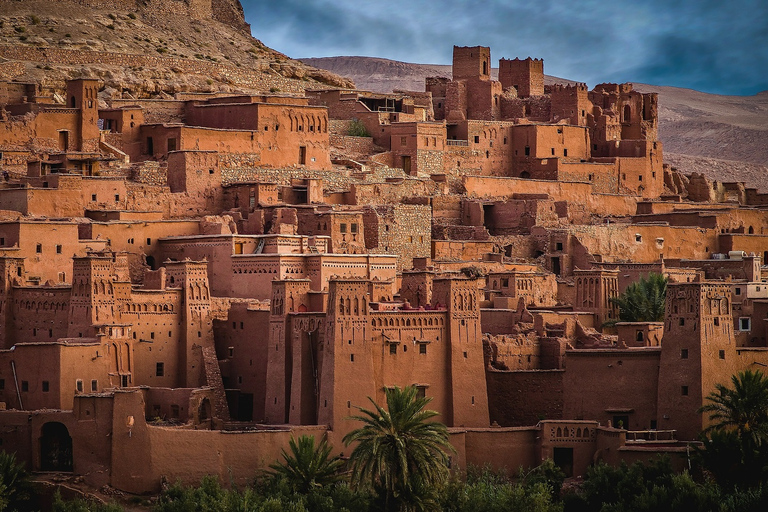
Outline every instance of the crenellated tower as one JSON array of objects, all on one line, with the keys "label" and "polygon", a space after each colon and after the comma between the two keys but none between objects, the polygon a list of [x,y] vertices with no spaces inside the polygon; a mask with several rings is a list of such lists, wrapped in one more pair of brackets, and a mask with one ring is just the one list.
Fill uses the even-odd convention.
[{"label": "crenellated tower", "polygon": [[329,295],[322,355],[323,363],[319,383],[319,400],[318,423],[327,425],[334,430],[346,432],[355,427],[355,422],[345,419],[356,412],[354,406],[369,407],[368,396],[372,397],[380,403],[384,393],[383,389],[376,389],[374,385],[376,381],[372,358],[371,335],[371,327],[369,323],[369,285],[367,280],[339,280],[330,280],[328,287]]},{"label": "crenellated tower", "polygon": [[533,59],[529,57],[523,60],[518,58],[512,59],[500,59],[499,64],[499,79],[504,89],[514,87],[517,91],[518,97],[523,98],[534,96],[542,96],[544,93],[544,84],[543,59]]},{"label": "crenellated tower", "polygon": [[664,334],[662,339],[658,389],[658,425],[660,429],[676,429],[680,439],[695,439],[707,421],[698,411],[708,394],[713,391],[717,382],[721,382],[739,369],[733,332],[731,305],[731,287],[728,283],[710,282],[693,282],[689,283],[669,283],[667,290]]},{"label": "crenellated tower", "polygon": [[478,281],[473,279],[439,278],[433,280],[433,299],[435,306],[447,307],[448,312],[449,376],[451,391],[451,412],[445,411],[444,416],[448,425],[471,427],[489,427],[489,415],[487,391],[485,379],[485,363],[480,325],[479,292]]}]

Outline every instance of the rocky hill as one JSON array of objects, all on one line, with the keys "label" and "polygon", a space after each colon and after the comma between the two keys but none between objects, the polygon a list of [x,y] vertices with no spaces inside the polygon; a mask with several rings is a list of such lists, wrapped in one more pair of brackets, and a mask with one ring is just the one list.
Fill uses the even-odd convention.
[{"label": "rocky hill", "polygon": [[[657,92],[659,96],[659,133],[664,146],[667,161],[685,173],[697,172],[720,181],[740,180],[768,192],[768,91],[752,96],[721,96],[681,88],[634,84],[641,92]],[[451,76],[451,66],[413,64],[368,57],[333,57],[301,60],[307,64],[326,69],[355,81],[359,88],[382,92],[388,92],[396,89],[424,91],[424,79],[428,76]],[[545,83],[567,83],[571,81],[545,75]]]},{"label": "rocky hill", "polygon": [[306,87],[330,86],[351,87],[353,83],[325,70],[315,69],[271,49],[251,36],[239,0],[125,0],[121,2],[102,0],[0,0],[0,80],[40,81],[46,89],[62,89],[67,78],[96,77],[104,82],[107,93],[140,97],[160,97],[178,92],[223,91],[263,91],[300,92]]}]

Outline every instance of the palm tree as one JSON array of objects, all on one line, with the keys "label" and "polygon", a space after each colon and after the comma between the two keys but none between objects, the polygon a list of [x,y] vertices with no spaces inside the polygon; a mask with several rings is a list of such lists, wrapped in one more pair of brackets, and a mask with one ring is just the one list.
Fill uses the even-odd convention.
[{"label": "palm tree", "polygon": [[708,403],[701,407],[698,411],[708,413],[713,423],[702,432],[704,448],[700,455],[705,467],[712,473],[720,485],[754,487],[765,483],[768,472],[768,395],[768,379],[762,372],[747,370],[732,376],[733,389],[721,384],[716,384],[716,389],[707,396]]},{"label": "palm tree", "polygon": [[384,500],[386,510],[423,510],[435,507],[433,490],[448,477],[448,456],[446,451],[454,451],[448,441],[448,430],[441,422],[427,421],[439,414],[425,408],[432,398],[418,397],[417,387],[411,386],[401,389],[397,387],[386,390],[387,411],[368,397],[374,406],[373,410],[359,408],[361,414],[350,418],[363,422],[363,426],[347,434],[344,438],[345,445],[357,443],[350,456],[353,483],[357,485],[370,483]]},{"label": "palm tree", "polygon": [[768,437],[768,380],[762,372],[747,370],[731,376],[733,390],[722,384],[715,384],[716,391],[711,392],[706,399],[710,402],[701,407],[699,411],[709,413],[709,418],[714,422],[704,431],[721,430],[734,430],[741,441],[759,447]]},{"label": "palm tree", "polygon": [[638,281],[631,283],[619,297],[609,299],[611,303],[619,307],[619,320],[612,320],[603,324],[609,326],[619,322],[660,322],[664,320],[666,290],[668,279],[660,273],[650,273],[647,278],[641,277]]},{"label": "palm tree", "polygon": [[289,442],[290,455],[283,448],[282,453],[283,461],[270,465],[273,471],[268,473],[275,479],[285,478],[294,491],[306,494],[313,490],[336,482],[341,479],[341,473],[344,463],[338,456],[329,457],[332,449],[324,435],[320,442],[316,447],[314,437],[304,435],[299,437],[298,441],[292,436]]}]

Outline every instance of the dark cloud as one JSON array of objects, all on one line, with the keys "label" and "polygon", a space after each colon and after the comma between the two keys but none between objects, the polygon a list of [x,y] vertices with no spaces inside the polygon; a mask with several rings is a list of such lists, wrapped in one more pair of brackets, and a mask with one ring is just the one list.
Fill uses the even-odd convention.
[{"label": "dark cloud", "polygon": [[366,55],[420,63],[450,63],[453,45],[483,45],[492,47],[493,57],[540,57],[545,59],[545,73],[586,82],[591,85],[606,81],[631,81],[683,87],[724,94],[752,94],[768,88],[768,3],[764,0],[732,0],[728,2],[705,0],[654,0],[643,2],[620,0],[539,0],[534,2],[518,0],[391,0],[387,1],[363,0],[242,0],[248,22],[252,25],[254,35],[270,46],[295,58],[343,55]]}]

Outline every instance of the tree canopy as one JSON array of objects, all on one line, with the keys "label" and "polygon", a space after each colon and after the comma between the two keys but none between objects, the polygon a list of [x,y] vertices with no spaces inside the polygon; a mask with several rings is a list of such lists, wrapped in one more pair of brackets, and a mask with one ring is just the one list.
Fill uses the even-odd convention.
[{"label": "tree canopy", "polygon": [[425,409],[431,398],[417,396],[417,387],[411,386],[402,389],[397,387],[386,390],[387,409],[381,407],[369,397],[374,409],[359,408],[361,414],[351,417],[362,422],[363,426],[347,434],[344,438],[345,445],[356,444],[350,456],[353,483],[360,485],[371,484],[384,500],[384,507],[389,510],[421,510],[434,508],[434,490],[445,481],[448,475],[448,451],[453,450],[448,441],[448,430],[442,423],[430,420],[439,414],[434,411]]},{"label": "tree canopy", "polygon": [[[646,277],[641,277],[638,281],[631,283],[619,297],[611,298],[610,302],[619,307],[619,322],[662,322],[664,318],[667,283],[667,278],[660,273],[651,273]],[[616,321],[606,322],[606,325],[613,325]]]}]

